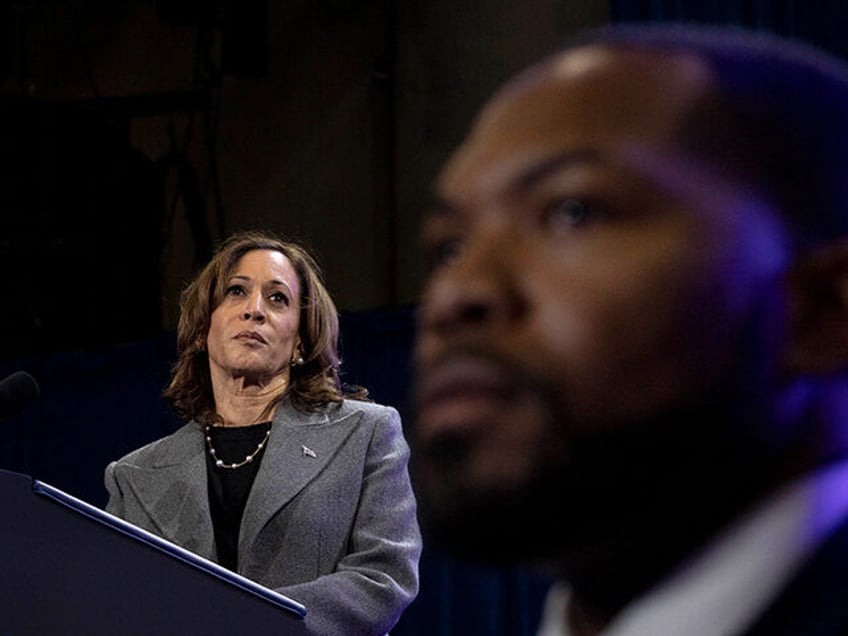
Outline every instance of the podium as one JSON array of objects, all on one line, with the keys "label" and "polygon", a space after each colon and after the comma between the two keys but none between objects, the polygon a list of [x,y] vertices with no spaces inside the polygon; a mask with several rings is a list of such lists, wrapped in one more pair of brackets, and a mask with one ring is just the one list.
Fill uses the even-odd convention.
[{"label": "podium", "polygon": [[305,606],[44,483],[21,474],[0,469],[0,636],[125,636],[208,636],[244,634],[305,635]]}]

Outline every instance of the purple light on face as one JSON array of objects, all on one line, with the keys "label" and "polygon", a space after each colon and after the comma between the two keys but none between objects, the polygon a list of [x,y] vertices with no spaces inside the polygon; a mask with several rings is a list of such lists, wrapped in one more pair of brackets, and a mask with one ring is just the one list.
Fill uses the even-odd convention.
[{"label": "purple light on face", "polygon": [[810,545],[816,545],[831,533],[838,523],[844,520],[848,514],[848,460],[821,470],[816,479],[810,486],[809,497],[809,508],[805,531],[806,535],[802,540]]}]

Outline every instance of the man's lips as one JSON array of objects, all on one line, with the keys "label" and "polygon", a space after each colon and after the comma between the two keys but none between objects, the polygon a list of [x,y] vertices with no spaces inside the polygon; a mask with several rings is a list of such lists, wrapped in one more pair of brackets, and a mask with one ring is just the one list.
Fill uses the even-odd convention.
[{"label": "man's lips", "polygon": [[234,336],[234,339],[242,341],[253,342],[257,342],[263,344],[267,344],[266,340],[258,332],[250,331],[244,331],[239,333]]},{"label": "man's lips", "polygon": [[461,357],[443,361],[420,373],[416,390],[417,421],[416,430],[421,439],[426,439],[448,433],[468,432],[486,423],[515,393],[516,387],[510,376],[502,367],[487,360],[473,357]]}]

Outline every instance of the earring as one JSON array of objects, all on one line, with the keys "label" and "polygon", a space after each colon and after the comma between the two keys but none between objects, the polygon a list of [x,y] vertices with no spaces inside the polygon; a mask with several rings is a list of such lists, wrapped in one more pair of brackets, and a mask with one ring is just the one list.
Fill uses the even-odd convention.
[{"label": "earring", "polygon": [[305,362],[301,352],[301,346],[299,343],[296,348],[295,353],[292,358],[290,362],[290,366],[294,367],[295,366],[304,366]]}]

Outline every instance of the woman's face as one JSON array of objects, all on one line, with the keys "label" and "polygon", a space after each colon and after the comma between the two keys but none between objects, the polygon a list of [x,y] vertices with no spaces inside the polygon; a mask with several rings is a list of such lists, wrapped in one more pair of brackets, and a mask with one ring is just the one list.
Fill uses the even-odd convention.
[{"label": "woman's face", "polygon": [[247,253],[239,260],[225,284],[225,294],[221,302],[212,312],[207,341],[210,370],[213,378],[240,380],[243,386],[277,384],[280,379],[288,381],[291,359],[299,341],[298,336],[301,292],[298,277],[292,264],[286,256],[275,250],[257,249]]}]

